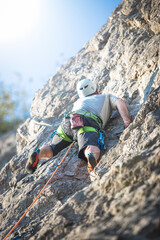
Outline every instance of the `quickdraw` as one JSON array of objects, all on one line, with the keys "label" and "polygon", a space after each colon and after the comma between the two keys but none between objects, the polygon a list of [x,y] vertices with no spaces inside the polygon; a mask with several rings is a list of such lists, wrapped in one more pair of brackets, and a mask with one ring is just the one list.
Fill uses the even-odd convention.
[{"label": "quickdraw", "polygon": [[57,130],[56,130],[51,134],[51,138],[53,138],[53,137],[57,132]]},{"label": "quickdraw", "polygon": [[100,149],[105,151],[106,149],[105,142],[104,144],[105,132],[104,130],[100,130],[99,133],[98,145]]},{"label": "quickdraw", "polygon": [[66,112],[64,114],[65,119],[66,118],[70,118],[69,114]]}]

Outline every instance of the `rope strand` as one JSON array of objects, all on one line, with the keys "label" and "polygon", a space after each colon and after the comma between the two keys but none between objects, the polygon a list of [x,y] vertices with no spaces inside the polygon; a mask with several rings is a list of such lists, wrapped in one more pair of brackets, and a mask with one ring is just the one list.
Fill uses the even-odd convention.
[{"label": "rope strand", "polygon": [[37,200],[42,193],[53,177],[59,168],[62,163],[66,157],[68,153],[72,146],[73,146],[74,142],[72,142],[72,143],[64,156],[61,161],[59,165],[57,165],[57,167],[50,178],[40,192],[32,203],[28,208],[26,211],[14,226],[6,236],[3,240],[6,240],[7,238],[13,231],[25,216]]}]

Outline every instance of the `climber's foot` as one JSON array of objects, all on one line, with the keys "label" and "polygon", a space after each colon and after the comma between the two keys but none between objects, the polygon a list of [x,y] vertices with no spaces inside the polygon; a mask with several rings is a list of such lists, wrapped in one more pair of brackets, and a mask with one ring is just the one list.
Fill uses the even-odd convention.
[{"label": "climber's foot", "polygon": [[39,148],[37,151],[34,151],[27,161],[26,166],[26,171],[29,173],[34,173],[37,167],[39,160],[38,158],[39,154],[39,150],[40,152]]},{"label": "climber's foot", "polygon": [[97,162],[93,154],[94,153],[90,153],[88,156],[88,172],[90,175],[90,171],[91,173],[97,164]]}]

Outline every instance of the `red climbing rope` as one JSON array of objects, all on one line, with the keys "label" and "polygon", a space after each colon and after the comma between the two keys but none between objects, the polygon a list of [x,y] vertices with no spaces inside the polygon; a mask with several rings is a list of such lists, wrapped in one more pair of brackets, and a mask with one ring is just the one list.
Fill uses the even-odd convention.
[{"label": "red climbing rope", "polygon": [[25,216],[37,200],[40,196],[53,177],[64,160],[72,146],[73,146],[74,142],[72,142],[72,143],[64,156],[61,161],[59,165],[57,165],[57,167],[55,171],[54,171],[52,175],[43,188],[32,203],[28,208],[26,211],[14,226],[6,236],[3,240],[6,240],[7,238],[13,231]]}]

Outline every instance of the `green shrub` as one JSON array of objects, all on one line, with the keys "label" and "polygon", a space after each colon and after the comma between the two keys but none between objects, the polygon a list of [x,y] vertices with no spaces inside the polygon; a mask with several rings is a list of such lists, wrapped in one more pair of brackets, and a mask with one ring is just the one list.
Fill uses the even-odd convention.
[{"label": "green shrub", "polygon": [[[14,96],[15,99],[13,101],[13,97],[9,91],[10,90],[6,90],[6,88],[3,82],[0,82],[0,134],[2,134],[11,130],[15,128],[25,119],[27,115],[26,114],[28,107],[24,100],[24,92],[18,95],[17,100]],[[20,117],[17,117],[16,114],[17,109],[21,104],[22,111],[21,111],[22,113]],[[20,96],[22,97],[19,97]]]}]

